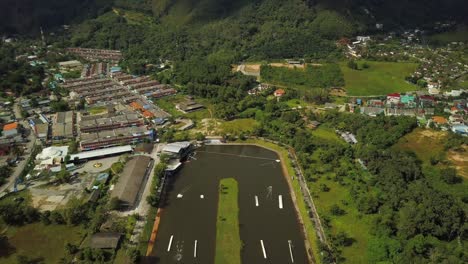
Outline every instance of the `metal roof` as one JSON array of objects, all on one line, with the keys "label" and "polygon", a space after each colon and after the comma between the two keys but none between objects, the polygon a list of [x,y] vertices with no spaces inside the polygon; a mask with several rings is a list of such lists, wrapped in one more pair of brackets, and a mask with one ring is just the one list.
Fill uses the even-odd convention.
[{"label": "metal roof", "polygon": [[125,145],[127,146],[122,146],[112,147],[108,148],[82,152],[77,154],[70,155],[70,159],[72,162],[76,158],[80,159],[78,160],[85,159],[93,158],[97,157],[109,155],[123,153],[132,151],[132,149],[131,145]]}]

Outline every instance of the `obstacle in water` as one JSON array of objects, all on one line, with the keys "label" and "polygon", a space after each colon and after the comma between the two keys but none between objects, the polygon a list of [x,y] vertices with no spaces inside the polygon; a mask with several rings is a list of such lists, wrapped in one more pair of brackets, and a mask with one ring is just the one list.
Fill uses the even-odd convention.
[{"label": "obstacle in water", "polygon": [[279,200],[279,208],[282,209],[283,209],[283,204],[282,195],[280,195],[278,196]]}]

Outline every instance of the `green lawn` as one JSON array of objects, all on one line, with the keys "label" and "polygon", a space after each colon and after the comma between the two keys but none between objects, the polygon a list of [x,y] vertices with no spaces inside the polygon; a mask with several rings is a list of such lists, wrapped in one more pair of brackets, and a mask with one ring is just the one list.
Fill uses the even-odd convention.
[{"label": "green lawn", "polygon": [[257,120],[251,119],[236,119],[231,121],[225,122],[223,122],[220,127],[221,131],[227,134],[238,135],[243,132],[245,133],[249,133],[254,131],[254,130],[258,124]]},{"label": "green lawn", "polygon": [[[319,214],[322,218],[325,216],[329,217],[331,226],[329,233],[335,234],[341,231],[346,232],[351,238],[355,240],[351,246],[342,248],[342,255],[345,259],[342,263],[368,263],[367,254],[368,240],[369,242],[371,236],[369,232],[371,229],[371,216],[359,214],[355,204],[354,204],[347,188],[332,180],[328,180],[323,176],[316,182],[309,184],[310,188],[317,197],[314,200]],[[347,213],[341,216],[332,216],[330,213],[330,209],[335,203]],[[325,184],[331,189],[327,192],[320,192],[319,189],[320,184]],[[346,201],[346,205],[341,201]]]},{"label": "green lawn", "polygon": [[240,256],[241,246],[241,242],[239,228],[239,218],[238,195],[238,185],[236,180],[232,178],[229,178],[220,180],[220,189],[218,207],[217,221],[216,228],[217,228],[216,241],[215,264],[240,264],[241,262]]},{"label": "green lawn", "polygon": [[438,34],[436,34],[429,37],[430,41],[436,42],[440,44],[445,44],[453,42],[468,42],[468,26],[463,26],[465,27],[460,27],[455,30]]},{"label": "green lawn", "polygon": [[107,111],[107,107],[103,106],[99,107],[97,107],[89,108],[88,111],[91,115],[96,115],[104,113],[108,112]]},{"label": "green lawn", "polygon": [[341,144],[341,145],[345,145],[346,143],[338,137],[334,130],[324,125],[321,125],[316,129],[312,131],[312,135],[318,138],[325,140],[330,141]]},{"label": "green lawn", "polygon": [[[26,256],[31,259],[43,259],[43,263],[58,263],[60,259],[66,254],[65,250],[65,246],[67,243],[71,243],[75,245],[79,245],[86,232],[81,226],[53,225],[44,225],[41,223],[35,223],[19,227],[10,227],[7,231],[7,235],[10,246],[9,254],[4,252],[5,248],[1,251],[0,259],[0,263],[9,264],[17,264],[17,256],[22,255]],[[4,257],[6,253],[8,256]]]},{"label": "green lawn", "polygon": [[362,65],[363,61],[359,62],[361,70],[355,70],[348,68],[346,61],[340,64],[345,80],[345,88],[347,91],[348,95],[357,96],[384,95],[395,92],[405,92],[418,90],[418,87],[405,81],[405,77],[409,75],[415,71],[418,65],[414,63],[390,62],[375,62],[367,61],[367,65],[371,66],[367,69],[362,69]]}]

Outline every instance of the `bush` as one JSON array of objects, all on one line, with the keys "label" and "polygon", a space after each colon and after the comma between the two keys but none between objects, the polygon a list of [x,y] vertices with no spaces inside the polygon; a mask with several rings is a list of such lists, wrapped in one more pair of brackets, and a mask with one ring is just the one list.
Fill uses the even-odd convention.
[{"label": "bush", "polygon": [[326,184],[320,184],[320,185],[319,189],[323,192],[327,192],[331,190],[330,189]]},{"label": "bush", "polygon": [[442,179],[448,184],[455,184],[463,182],[461,178],[457,176],[456,170],[453,168],[448,168],[441,171],[441,173]]},{"label": "bush", "polygon": [[348,68],[355,70],[359,69],[358,68],[358,64],[353,60],[349,60],[347,64]]},{"label": "bush", "polygon": [[330,212],[332,215],[339,216],[346,214],[346,211],[342,209],[336,204],[335,204],[330,208]]}]

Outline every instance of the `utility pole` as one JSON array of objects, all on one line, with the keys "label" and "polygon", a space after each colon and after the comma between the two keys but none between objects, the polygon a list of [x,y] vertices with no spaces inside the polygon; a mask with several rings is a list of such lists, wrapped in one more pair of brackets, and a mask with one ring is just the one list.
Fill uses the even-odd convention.
[{"label": "utility pole", "polygon": [[46,46],[45,38],[44,33],[42,27],[40,27],[41,38],[43,47],[45,48]]}]

